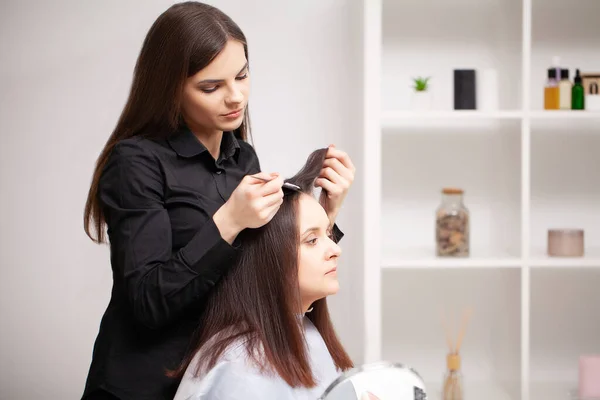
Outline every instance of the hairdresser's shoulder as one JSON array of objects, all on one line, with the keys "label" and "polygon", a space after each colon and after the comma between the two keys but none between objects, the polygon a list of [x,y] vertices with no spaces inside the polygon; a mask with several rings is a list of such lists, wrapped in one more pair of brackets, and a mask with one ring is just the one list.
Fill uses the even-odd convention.
[{"label": "hairdresser's shoulder", "polygon": [[157,140],[141,137],[133,137],[121,140],[115,144],[109,155],[102,174],[105,180],[111,182],[115,179],[119,180],[123,179],[128,182],[132,180],[138,181],[142,178],[145,182],[149,179],[161,179],[164,168],[169,157],[167,149]]},{"label": "hairdresser's shoulder", "polygon": [[115,144],[114,148],[111,153],[111,156],[119,158],[125,157],[146,156],[159,156],[164,152],[169,150],[167,141],[165,140],[154,139],[140,136],[124,139]]}]

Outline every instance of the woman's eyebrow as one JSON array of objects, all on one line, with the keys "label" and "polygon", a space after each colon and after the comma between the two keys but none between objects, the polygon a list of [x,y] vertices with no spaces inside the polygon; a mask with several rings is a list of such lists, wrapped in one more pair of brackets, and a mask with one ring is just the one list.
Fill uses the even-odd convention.
[{"label": "woman's eyebrow", "polygon": [[[199,86],[201,84],[213,84],[220,83],[224,81],[224,79],[206,79],[199,82],[198,81]],[[238,75],[242,73],[248,66],[248,62],[246,62],[236,75]]]},{"label": "woman's eyebrow", "polygon": [[306,236],[309,233],[317,232],[322,231],[327,232],[325,233],[329,234],[333,231],[328,224],[326,228],[320,227],[312,227],[307,229],[301,236],[302,237]]},{"label": "woman's eyebrow", "polygon": [[317,227],[311,227],[304,231],[303,235],[302,233],[302,237],[303,237],[310,233],[314,232],[318,232],[321,228]]}]

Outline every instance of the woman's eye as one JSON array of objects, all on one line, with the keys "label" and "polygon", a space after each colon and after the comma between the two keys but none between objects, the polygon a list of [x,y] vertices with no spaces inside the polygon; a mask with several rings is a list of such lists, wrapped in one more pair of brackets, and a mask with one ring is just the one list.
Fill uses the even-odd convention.
[{"label": "woman's eye", "polygon": [[314,238],[309,240],[306,242],[312,245],[316,245],[317,241],[317,238]]},{"label": "woman's eye", "polygon": [[[220,86],[213,86],[215,87],[205,88],[201,88],[201,91],[205,93],[212,93],[216,91],[219,87]],[[236,80],[243,80],[247,78],[248,77],[248,73],[245,73],[244,75],[236,77]]]},{"label": "woman's eye", "polygon": [[202,88],[201,90],[205,93],[210,93],[215,92],[218,88],[218,86],[214,86],[216,87],[208,88]]}]

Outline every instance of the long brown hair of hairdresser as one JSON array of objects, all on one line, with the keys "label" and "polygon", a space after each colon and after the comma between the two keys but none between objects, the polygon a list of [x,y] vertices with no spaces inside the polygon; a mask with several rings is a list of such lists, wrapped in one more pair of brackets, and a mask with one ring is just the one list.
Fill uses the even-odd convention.
[{"label": "long brown hair of hairdresser", "polygon": [[[238,251],[237,235],[246,228],[257,228],[269,222],[282,204],[282,179],[278,175],[262,172],[256,153],[247,140],[250,136],[248,109],[249,83],[248,48],[244,34],[229,17],[214,7],[196,2],[174,4],[157,18],[147,34],[136,64],[130,94],[115,128],[98,158],[85,208],[84,225],[86,233],[98,244],[109,240],[113,278],[111,298],[101,322],[83,395],[84,399],[172,399],[180,382],[166,376],[165,371],[178,366],[204,308],[207,295],[229,268]],[[345,153],[331,146],[316,185],[326,188],[328,195],[321,199],[332,225],[354,177],[354,167]],[[271,180],[267,184],[253,176]],[[336,236],[342,233],[334,226]]]}]

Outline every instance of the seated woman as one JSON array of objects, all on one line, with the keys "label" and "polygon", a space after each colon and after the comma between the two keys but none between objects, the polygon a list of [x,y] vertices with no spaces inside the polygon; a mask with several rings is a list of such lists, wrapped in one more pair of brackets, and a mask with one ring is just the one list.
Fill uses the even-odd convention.
[{"label": "seated woman", "polygon": [[337,262],[342,251],[332,238],[330,222],[323,208],[312,195],[315,180],[321,171],[327,148],[312,153],[303,169],[288,181],[298,186],[299,190],[284,189],[284,201],[274,218],[262,228],[244,230],[239,237],[242,248],[237,262],[217,286],[208,302],[188,355],[178,370],[170,374],[183,378],[174,400],[195,399],[227,400],[232,399],[317,399],[341,372],[352,367],[352,361],[337,338],[327,309],[326,296],[337,293],[339,286],[336,274]]}]

